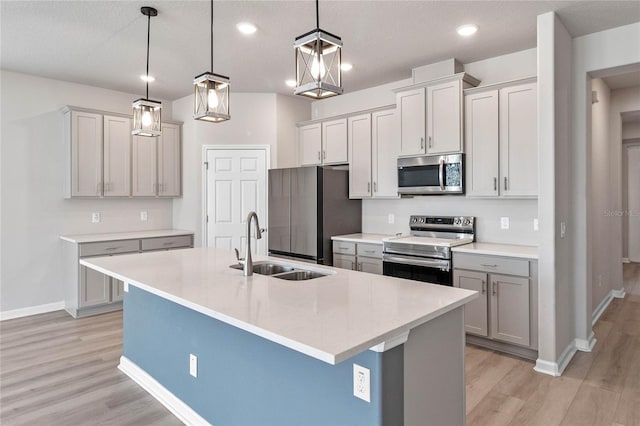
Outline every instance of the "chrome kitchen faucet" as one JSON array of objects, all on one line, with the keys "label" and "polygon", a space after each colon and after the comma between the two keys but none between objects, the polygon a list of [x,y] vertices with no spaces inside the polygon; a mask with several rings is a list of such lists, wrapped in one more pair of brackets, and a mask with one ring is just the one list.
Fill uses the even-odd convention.
[{"label": "chrome kitchen faucet", "polygon": [[257,240],[262,238],[262,232],[265,232],[265,229],[260,228],[259,222],[257,214],[253,211],[248,213],[246,222],[247,222],[246,242],[245,257],[240,259],[238,249],[234,249],[236,254],[237,259],[239,264],[243,266],[243,276],[253,276],[253,265],[251,251],[251,223],[254,218],[255,220],[256,236]]}]

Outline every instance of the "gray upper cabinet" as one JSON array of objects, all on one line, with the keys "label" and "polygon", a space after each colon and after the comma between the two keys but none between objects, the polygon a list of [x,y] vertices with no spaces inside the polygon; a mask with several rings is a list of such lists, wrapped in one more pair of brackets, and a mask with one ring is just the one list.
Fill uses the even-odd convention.
[{"label": "gray upper cabinet", "polygon": [[180,124],[163,123],[163,135],[157,138],[131,137],[131,118],[125,115],[104,113],[75,107],[65,107],[63,111],[64,115],[65,143],[67,147],[67,170],[64,192],[65,198],[80,197],[181,196],[181,147]]},{"label": "gray upper cabinet", "polygon": [[497,85],[492,88],[474,89],[465,92],[465,134],[467,158],[466,165],[466,196],[476,197],[533,198],[537,197],[537,166],[538,162],[537,145],[537,112],[536,83],[530,79],[522,84]]}]

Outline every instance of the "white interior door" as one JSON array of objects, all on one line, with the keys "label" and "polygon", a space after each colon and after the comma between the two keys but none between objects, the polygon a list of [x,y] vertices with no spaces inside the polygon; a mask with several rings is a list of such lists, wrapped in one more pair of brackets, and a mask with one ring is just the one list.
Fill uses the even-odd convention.
[{"label": "white interior door", "polygon": [[628,216],[628,228],[629,232],[628,239],[628,256],[630,261],[635,262],[640,262],[640,146],[634,146],[627,149],[628,155]]},{"label": "white interior door", "polygon": [[[206,208],[205,231],[207,246],[232,250],[237,247],[241,254],[245,251],[246,240],[246,217],[250,211],[256,211],[262,228],[266,228],[267,222],[267,187],[268,149],[258,147],[250,149],[227,149],[209,148],[205,149],[205,156],[208,167],[206,171],[205,185],[206,197],[205,204]],[[254,227],[252,224],[252,254],[266,255],[268,246],[266,242],[268,235],[264,234],[262,240],[256,240]]]}]

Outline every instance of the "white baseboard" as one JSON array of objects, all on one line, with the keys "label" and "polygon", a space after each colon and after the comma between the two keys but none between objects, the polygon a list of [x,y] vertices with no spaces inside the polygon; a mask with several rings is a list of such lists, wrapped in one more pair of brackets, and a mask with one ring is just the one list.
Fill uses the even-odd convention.
[{"label": "white baseboard", "polygon": [[560,356],[557,362],[546,361],[539,359],[536,360],[536,364],[534,368],[536,372],[553,376],[561,376],[561,375],[577,351],[576,345],[574,341],[568,345]]},{"label": "white baseboard", "polygon": [[631,263],[629,258],[625,257],[622,258],[622,263]]},{"label": "white baseboard", "polygon": [[185,403],[177,397],[141,368],[124,356],[121,356],[118,368],[144,389],[177,417],[181,421],[187,425],[205,426],[210,424]]},{"label": "white baseboard", "polygon": [[624,287],[618,290],[612,290],[611,293],[612,297],[617,298],[623,298],[627,295],[626,294]]},{"label": "white baseboard", "polygon": [[34,315],[56,311],[65,309],[65,305],[64,301],[57,302],[41,305],[29,307],[6,311],[0,312],[0,321],[19,318]]},{"label": "white baseboard", "polygon": [[604,298],[592,313],[592,325],[594,325],[609,305],[613,299],[612,292],[610,291]]},{"label": "white baseboard", "polygon": [[587,339],[582,339],[576,338],[574,342],[576,349],[585,352],[591,352],[596,344],[597,340],[594,335],[593,330]]}]

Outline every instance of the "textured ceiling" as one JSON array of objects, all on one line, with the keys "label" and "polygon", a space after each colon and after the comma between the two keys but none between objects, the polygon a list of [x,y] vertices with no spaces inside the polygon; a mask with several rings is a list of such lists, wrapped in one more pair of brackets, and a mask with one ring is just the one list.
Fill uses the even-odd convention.
[{"label": "textured ceiling", "polygon": [[[193,76],[209,70],[209,1],[8,1],[0,2],[1,67],[5,69],[133,93],[144,94],[144,83],[138,78],[145,70],[146,18],[139,12],[140,6],[154,6],[160,14],[151,20],[150,74],[157,78],[150,86],[150,98],[175,99],[191,94]],[[409,77],[411,68],[453,57],[464,63],[534,47],[536,43],[536,15],[554,10],[574,37],[640,21],[640,1],[349,1],[321,0],[320,5],[320,27],[341,36],[344,42],[343,59],[354,64],[353,70],[343,74],[345,92],[351,91]],[[214,72],[230,76],[233,91],[292,93],[283,81],[294,76],[293,39],[315,27],[314,5],[313,1],[229,1],[215,0]],[[463,39],[456,34],[455,27],[471,21],[481,28],[474,37]],[[241,21],[251,21],[258,27],[258,32],[248,37],[239,33],[234,26]]]}]

